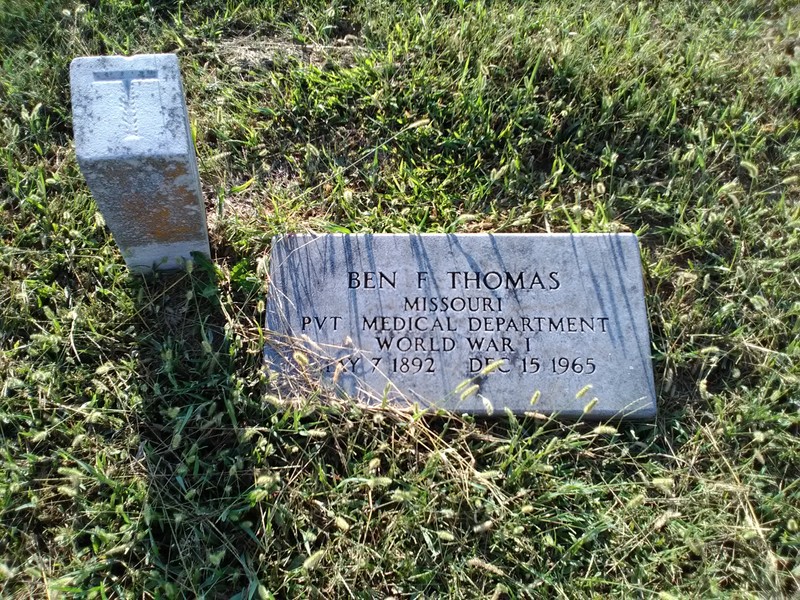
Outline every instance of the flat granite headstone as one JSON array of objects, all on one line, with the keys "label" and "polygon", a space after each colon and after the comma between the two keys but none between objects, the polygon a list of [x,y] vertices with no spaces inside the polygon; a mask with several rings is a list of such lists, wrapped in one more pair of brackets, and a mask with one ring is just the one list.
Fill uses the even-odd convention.
[{"label": "flat granite headstone", "polygon": [[318,377],[372,404],[388,401],[395,405],[433,407],[461,413],[525,412],[556,413],[565,418],[652,418],[657,412],[639,246],[634,234],[398,234],[320,235],[307,234],[278,237],[272,246],[266,327],[273,332],[264,354],[269,368],[294,376]]},{"label": "flat granite headstone", "polygon": [[177,57],[169,54],[126,57],[81,57],[72,61],[70,72],[74,132],[78,162],[101,212],[115,239],[129,268],[135,271],[148,271],[152,268],[171,269],[180,268],[193,252],[210,255],[204,205]]}]

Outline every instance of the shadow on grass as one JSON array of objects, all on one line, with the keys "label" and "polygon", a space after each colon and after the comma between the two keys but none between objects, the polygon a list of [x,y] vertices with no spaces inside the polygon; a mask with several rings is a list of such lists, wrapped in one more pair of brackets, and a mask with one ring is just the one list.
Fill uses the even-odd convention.
[{"label": "shadow on grass", "polygon": [[[186,274],[157,276],[132,282],[139,290],[139,375],[143,401],[137,423],[149,488],[142,530],[142,560],[152,568],[147,591],[168,596],[214,594],[256,597],[267,590],[279,596],[343,594],[349,586],[390,594],[447,591],[455,576],[489,595],[495,588],[491,569],[477,578],[463,563],[473,554],[499,565],[509,586],[530,579],[530,564],[513,556],[520,543],[530,552],[544,538],[550,546],[537,550],[542,573],[558,564],[557,572],[537,583],[546,589],[591,567],[593,551],[614,553],[612,536],[597,529],[603,505],[620,504],[620,491],[606,485],[607,481],[640,481],[642,464],[669,463],[675,450],[656,430],[669,428],[673,415],[662,415],[659,428],[644,423],[598,429],[596,424],[561,424],[549,419],[500,417],[480,419],[450,415],[416,415],[354,406],[312,386],[298,387],[288,397],[272,387],[261,366],[264,336],[257,289],[243,279],[237,284],[210,264]],[[560,479],[574,479],[593,493],[563,504]],[[493,547],[474,533],[484,526],[507,532]],[[555,524],[536,517],[524,505],[545,513],[573,511]],[[390,573],[387,561],[400,561]],[[524,525],[526,534],[512,533]]]},{"label": "shadow on grass", "polygon": [[144,399],[138,425],[142,443],[141,448],[150,481],[148,504],[144,511],[147,528],[146,560],[156,568],[152,592],[173,595],[212,589],[231,590],[249,586],[252,557],[257,554],[257,539],[250,528],[241,524],[253,507],[246,500],[246,494],[254,485],[254,472],[246,459],[254,452],[254,444],[242,434],[247,427],[269,423],[273,410],[253,410],[258,402],[248,402],[254,392],[239,375],[243,366],[234,347],[241,340],[225,314],[232,307],[221,299],[221,288],[213,266],[207,265],[188,274],[160,275],[137,281],[143,301],[138,308],[141,318],[139,372]]}]

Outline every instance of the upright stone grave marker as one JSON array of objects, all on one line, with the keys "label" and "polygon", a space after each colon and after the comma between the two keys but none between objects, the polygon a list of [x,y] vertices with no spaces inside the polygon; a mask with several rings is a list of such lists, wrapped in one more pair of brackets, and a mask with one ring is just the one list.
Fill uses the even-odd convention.
[{"label": "upright stone grave marker", "polygon": [[177,57],[169,54],[126,57],[81,57],[72,61],[70,73],[74,130],[78,162],[101,212],[113,234],[130,269],[136,271],[147,271],[154,267],[164,269],[180,268],[193,252],[210,255],[203,200]]},{"label": "upright stone grave marker", "polygon": [[295,377],[304,370],[372,403],[414,404],[480,414],[498,411],[556,413],[569,419],[582,416],[588,404],[594,405],[587,418],[653,418],[656,410],[649,335],[638,241],[634,234],[314,235],[287,235],[275,240],[271,255],[267,326],[274,334],[264,353],[269,367]]}]

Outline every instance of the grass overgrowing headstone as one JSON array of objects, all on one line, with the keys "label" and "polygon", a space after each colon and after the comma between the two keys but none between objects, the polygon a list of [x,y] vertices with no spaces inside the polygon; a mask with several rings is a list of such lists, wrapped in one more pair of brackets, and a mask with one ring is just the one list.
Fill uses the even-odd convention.
[{"label": "grass overgrowing headstone", "polygon": [[555,414],[565,418],[652,418],[655,414],[655,392],[638,241],[633,234],[535,235],[516,234],[374,235],[286,235],[273,242],[267,315],[267,362],[290,378],[307,369],[342,390],[369,403],[442,408],[458,413],[489,414],[496,412]]}]

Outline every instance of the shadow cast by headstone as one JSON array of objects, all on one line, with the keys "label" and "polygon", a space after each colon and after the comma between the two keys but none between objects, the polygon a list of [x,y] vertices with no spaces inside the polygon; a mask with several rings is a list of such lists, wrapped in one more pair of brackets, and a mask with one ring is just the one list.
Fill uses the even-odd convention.
[{"label": "shadow cast by headstone", "polygon": [[[509,444],[538,449],[559,446],[559,459],[591,468],[595,446],[604,447],[613,436],[614,450],[603,451],[607,477],[627,476],[632,455],[659,455],[658,425],[626,423],[617,436],[593,432],[599,424],[565,423],[533,414],[511,417],[497,410],[490,418],[431,412],[423,414],[386,407],[364,407],[309,382],[297,381],[287,393],[262,373],[262,352],[247,353],[235,327],[264,325],[254,297],[236,289],[210,265],[199,265],[190,273],[132,277],[130,284],[137,302],[138,375],[142,401],[135,424],[141,438],[140,459],[146,468],[150,491],[144,513],[147,535],[142,542],[147,561],[154,569],[155,594],[170,595],[162,581],[188,593],[234,595],[260,581],[267,585],[300,576],[304,556],[334,543],[337,531],[309,498],[328,504],[335,501],[353,514],[369,509],[368,499],[355,487],[340,487],[343,481],[374,476],[365,470],[375,457],[384,455],[400,488],[426,476],[425,464],[440,453],[465,478],[481,468],[495,468],[494,455]],[[296,555],[296,563],[274,564],[271,553],[281,556]],[[498,493],[512,497],[516,483],[499,485]],[[250,350],[263,349],[263,339],[251,339]],[[307,539],[308,523],[315,523],[316,539]],[[533,473],[522,482],[528,485],[536,480]]]},{"label": "shadow cast by headstone", "polygon": [[[137,299],[138,377],[142,400],[136,423],[141,441],[138,459],[145,465],[149,482],[148,500],[144,512],[148,536],[143,542],[148,562],[157,570],[152,580],[160,585],[155,594],[170,595],[170,590],[200,590],[203,582],[239,553],[256,557],[258,546],[242,534],[241,523],[252,507],[243,500],[255,481],[252,469],[243,469],[243,459],[254,450],[241,433],[251,424],[246,411],[239,408],[249,391],[237,374],[238,364],[231,349],[238,341],[224,310],[221,287],[212,264],[199,264],[189,273],[160,273],[146,277],[132,276],[130,284]],[[228,548],[227,559],[216,560],[221,550]],[[268,421],[270,410],[258,415]]]}]

